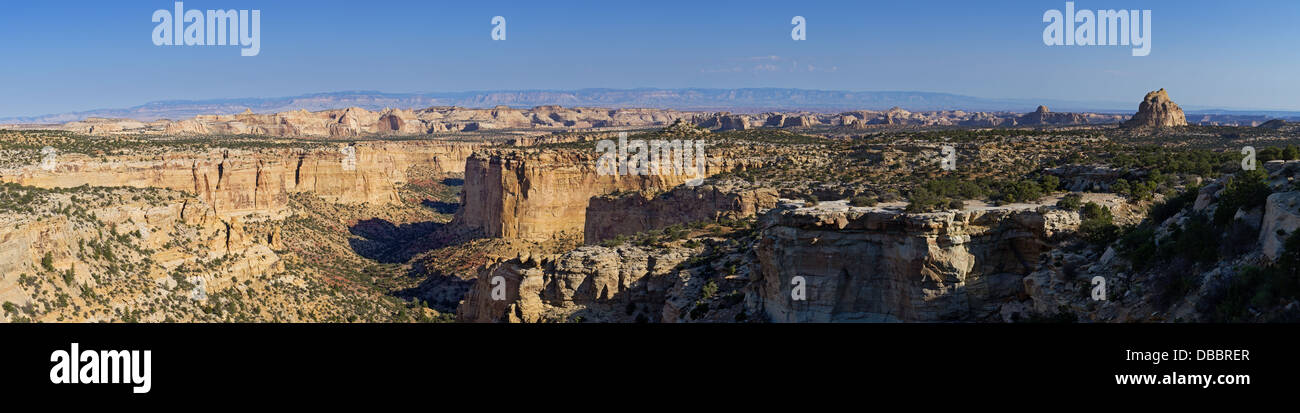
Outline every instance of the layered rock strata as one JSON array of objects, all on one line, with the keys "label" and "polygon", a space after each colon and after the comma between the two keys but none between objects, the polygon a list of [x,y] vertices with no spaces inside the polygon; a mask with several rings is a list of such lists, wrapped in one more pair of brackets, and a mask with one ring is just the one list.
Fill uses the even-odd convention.
[{"label": "layered rock strata", "polygon": [[1023,279],[1037,267],[1039,255],[1051,248],[1051,238],[1059,232],[1072,230],[1078,226],[1078,213],[1052,209],[994,208],[922,214],[905,214],[893,211],[854,208],[834,210],[814,208],[784,208],[773,210],[761,218],[763,235],[754,248],[754,278],[746,300],[747,309],[775,322],[897,322],[977,320],[994,317],[1004,302],[1017,300],[1025,294]]},{"label": "layered rock strata", "polygon": [[750,188],[738,181],[708,183],[697,187],[681,187],[659,194],[638,192],[614,196],[592,197],[587,209],[584,226],[584,243],[593,244],[619,236],[695,222],[715,222],[722,219],[739,219],[751,217],[776,205],[778,200],[778,191],[768,188]]}]

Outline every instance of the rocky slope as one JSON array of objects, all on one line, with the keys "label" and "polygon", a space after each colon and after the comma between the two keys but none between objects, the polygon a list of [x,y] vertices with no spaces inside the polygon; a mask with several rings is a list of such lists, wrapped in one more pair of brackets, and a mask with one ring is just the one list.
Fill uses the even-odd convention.
[{"label": "rocky slope", "polygon": [[[182,317],[168,310],[172,306],[184,306],[235,286],[236,280],[269,282],[268,275],[283,271],[283,263],[273,249],[281,247],[280,232],[271,226],[246,224],[272,218],[261,214],[241,218],[216,216],[202,200],[165,190],[104,189],[100,188],[49,191],[6,184],[2,198],[17,197],[28,201],[0,214],[0,300],[26,309],[26,316],[42,321],[89,321],[123,319],[159,322],[168,317]],[[126,302],[149,303],[142,314],[110,313],[123,308]],[[10,320],[25,316],[10,313]]]}]

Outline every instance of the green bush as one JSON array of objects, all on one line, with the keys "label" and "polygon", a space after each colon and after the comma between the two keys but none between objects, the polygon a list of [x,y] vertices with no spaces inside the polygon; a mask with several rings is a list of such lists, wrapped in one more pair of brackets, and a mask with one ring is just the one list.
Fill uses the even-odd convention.
[{"label": "green bush", "polygon": [[1096,245],[1106,245],[1117,240],[1120,234],[1120,229],[1113,222],[1113,217],[1108,208],[1099,205],[1093,202],[1088,202],[1083,206],[1082,213],[1084,218],[1079,227],[1079,231],[1084,237],[1089,242]]},{"label": "green bush", "polygon": [[1082,206],[1082,214],[1084,219],[1104,219],[1107,223],[1112,222],[1113,216],[1109,209],[1094,202],[1088,202]]},{"label": "green bush", "polygon": [[1060,200],[1057,202],[1056,206],[1061,209],[1071,211],[1078,211],[1082,206],[1082,196],[1077,193],[1071,193],[1066,195]]},{"label": "green bush", "polygon": [[1053,175],[1045,175],[1041,180],[1041,184],[1043,192],[1048,193],[1052,193],[1056,191],[1060,186],[1060,182],[1059,178]]},{"label": "green bush", "polygon": [[1182,192],[1175,196],[1167,198],[1163,201],[1152,206],[1148,216],[1152,223],[1159,224],[1180,212],[1188,205],[1193,204],[1199,193],[1199,187],[1189,187]]},{"label": "green bush", "polygon": [[1238,209],[1249,209],[1263,204],[1272,192],[1265,181],[1267,177],[1262,170],[1258,169],[1240,172],[1229,180],[1219,198],[1219,202],[1214,215],[1214,226],[1222,227],[1232,220]]},{"label": "green bush", "polygon": [[1006,202],[1013,203],[1034,201],[1042,197],[1042,188],[1038,183],[1028,180],[1023,180],[1012,184],[1008,184],[1003,187],[1001,199]]},{"label": "green bush", "polygon": [[1129,182],[1125,179],[1120,178],[1110,185],[1110,190],[1112,193],[1124,195],[1129,193],[1131,189]]},{"label": "green bush", "polygon": [[708,299],[714,296],[717,292],[719,288],[716,282],[711,280],[702,287],[702,299]]},{"label": "green bush", "polygon": [[1119,240],[1121,255],[1125,258],[1131,261],[1134,270],[1141,271],[1150,267],[1159,258],[1159,250],[1155,242],[1155,230],[1149,225],[1143,225],[1132,229],[1123,235]]},{"label": "green bush", "polygon": [[875,197],[861,196],[856,196],[850,199],[850,205],[857,207],[871,207],[877,205],[877,200]]},{"label": "green bush", "polygon": [[1218,252],[1220,232],[1215,230],[1204,215],[1198,214],[1191,216],[1183,227],[1174,229],[1169,237],[1173,240],[1172,250],[1184,258],[1192,262],[1212,262],[1218,259]]}]

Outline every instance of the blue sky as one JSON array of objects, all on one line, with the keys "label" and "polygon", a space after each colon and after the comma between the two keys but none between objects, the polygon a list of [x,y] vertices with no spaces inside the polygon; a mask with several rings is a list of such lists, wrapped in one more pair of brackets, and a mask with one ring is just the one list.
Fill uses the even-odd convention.
[{"label": "blue sky", "polygon": [[[1128,47],[1046,47],[1042,41],[1044,10],[1065,8],[1065,1],[671,1],[281,1],[185,0],[185,9],[261,9],[261,55],[241,58],[237,47],[158,47],[151,42],[153,10],[174,8],[173,1],[26,1],[6,4],[0,23],[0,117],[132,106],[155,100],[286,96],[307,93],[349,90],[411,92],[519,89],[739,87],[780,87],[866,91],[891,90],[944,92],[991,98],[1030,98],[1137,103],[1145,92],[1163,87],[1183,106],[1300,110],[1300,1],[1248,1],[1238,2],[1110,0],[1076,1],[1078,9],[1152,9],[1152,54],[1133,58]],[[492,41],[490,20],[495,14],[507,17],[507,41]],[[807,41],[790,40],[791,16],[807,18]]]}]

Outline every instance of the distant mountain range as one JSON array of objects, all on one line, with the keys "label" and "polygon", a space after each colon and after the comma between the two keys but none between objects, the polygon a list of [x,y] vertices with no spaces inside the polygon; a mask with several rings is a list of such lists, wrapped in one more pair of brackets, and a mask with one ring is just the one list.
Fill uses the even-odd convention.
[{"label": "distant mountain range", "polygon": [[[1115,113],[1130,113],[1136,110],[1139,99],[1129,102],[1084,102],[1055,100],[991,99],[944,93],[900,91],[847,91],[770,88],[728,89],[660,89],[637,89],[524,90],[421,93],[388,93],[372,91],[329,92],[286,97],[159,101],[122,109],[105,109],[24,117],[0,118],[0,123],[43,124],[71,122],[93,117],[134,119],[144,121],[191,118],[197,115],[232,114],[250,110],[257,113],[273,113],[304,109],[310,111],[351,107],[379,110],[390,107],[408,109],[436,106],[457,106],[471,108],[503,106],[522,108],[549,105],[621,108],[654,108],[705,111],[725,111],[751,113],[770,111],[806,111],[829,112],[855,110],[882,110],[899,107],[912,111],[954,110],[1031,112],[1039,105],[1045,105],[1056,111]],[[1300,118],[1300,112],[1236,111],[1219,110],[1214,113],[1287,118]]]}]

